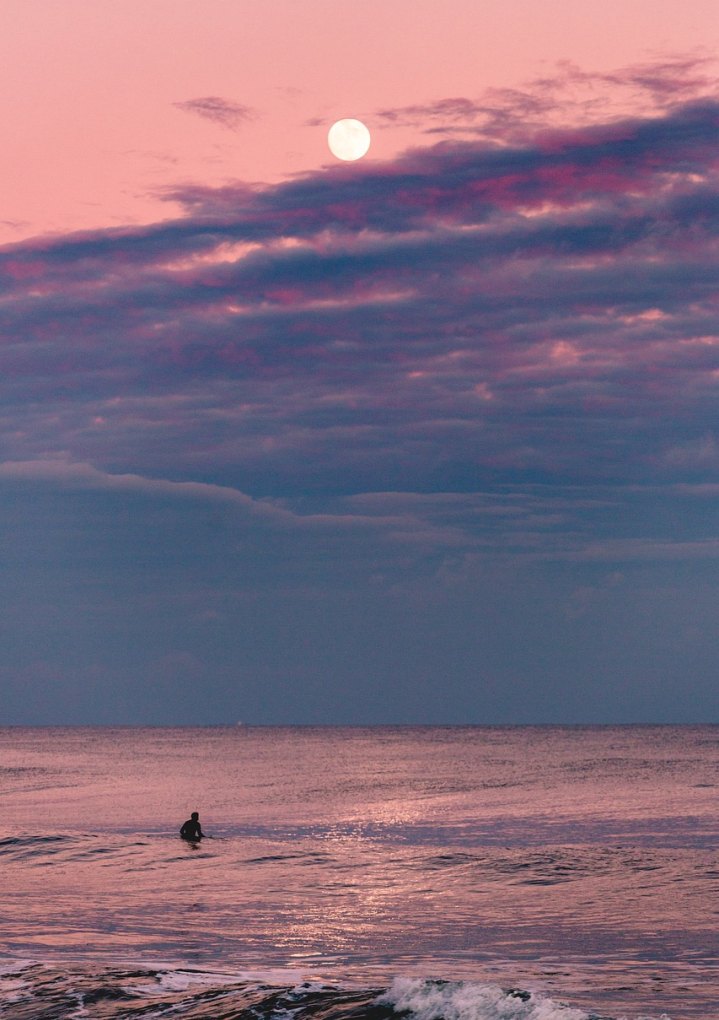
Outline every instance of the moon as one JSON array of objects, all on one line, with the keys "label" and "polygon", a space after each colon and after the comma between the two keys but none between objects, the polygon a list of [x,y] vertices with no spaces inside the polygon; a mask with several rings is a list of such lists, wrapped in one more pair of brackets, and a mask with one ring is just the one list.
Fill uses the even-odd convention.
[{"label": "moon", "polygon": [[333,124],[328,133],[328,144],[331,152],[339,159],[345,161],[353,161],[362,158],[367,152],[370,146],[370,133],[368,129],[362,122],[355,119],[343,119]]}]

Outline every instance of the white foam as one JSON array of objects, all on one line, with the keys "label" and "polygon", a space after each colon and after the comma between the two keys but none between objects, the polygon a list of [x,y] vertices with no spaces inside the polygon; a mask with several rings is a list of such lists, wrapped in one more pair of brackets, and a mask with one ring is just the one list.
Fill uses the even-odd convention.
[{"label": "white foam", "polygon": [[[304,985],[308,979],[307,972],[292,968],[282,968],[226,972],[184,969],[181,967],[164,965],[158,969],[156,963],[152,969],[157,969],[154,979],[160,992],[183,992],[196,986],[209,987],[251,984],[259,985],[269,985],[275,987],[292,987],[296,991],[308,991]],[[146,986],[126,984],[125,989],[131,992],[142,993],[147,991]]]},{"label": "white foam", "polygon": [[563,1005],[545,997],[532,994],[528,999],[513,995],[494,985],[466,982],[453,982],[443,983],[410,978],[397,978],[377,1002],[391,1004],[398,1011],[410,1010],[418,1020],[589,1020],[589,1015],[583,1011]]}]

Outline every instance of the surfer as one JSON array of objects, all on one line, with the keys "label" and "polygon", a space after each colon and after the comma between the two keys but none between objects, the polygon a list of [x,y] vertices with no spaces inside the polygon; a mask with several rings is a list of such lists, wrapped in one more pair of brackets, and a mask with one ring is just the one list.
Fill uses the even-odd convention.
[{"label": "surfer", "polygon": [[180,830],[180,834],[183,839],[195,841],[204,837],[199,820],[199,816],[198,812],[193,812],[190,819],[184,822]]}]

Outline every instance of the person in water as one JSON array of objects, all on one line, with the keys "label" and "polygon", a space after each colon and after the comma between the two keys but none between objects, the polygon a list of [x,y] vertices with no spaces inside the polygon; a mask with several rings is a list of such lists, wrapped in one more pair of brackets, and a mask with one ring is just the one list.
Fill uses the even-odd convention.
[{"label": "person in water", "polygon": [[198,840],[204,837],[199,820],[199,816],[198,812],[193,812],[190,819],[184,822],[181,828],[180,834],[182,838],[190,840]]}]

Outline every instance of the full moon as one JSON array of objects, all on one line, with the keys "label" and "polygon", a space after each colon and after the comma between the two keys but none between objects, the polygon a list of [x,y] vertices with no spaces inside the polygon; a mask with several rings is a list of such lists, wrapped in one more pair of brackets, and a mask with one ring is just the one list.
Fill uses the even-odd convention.
[{"label": "full moon", "polygon": [[368,151],[370,144],[370,132],[362,122],[354,119],[343,119],[333,124],[328,133],[328,144],[331,151],[337,158],[346,161],[352,161],[362,158]]}]

